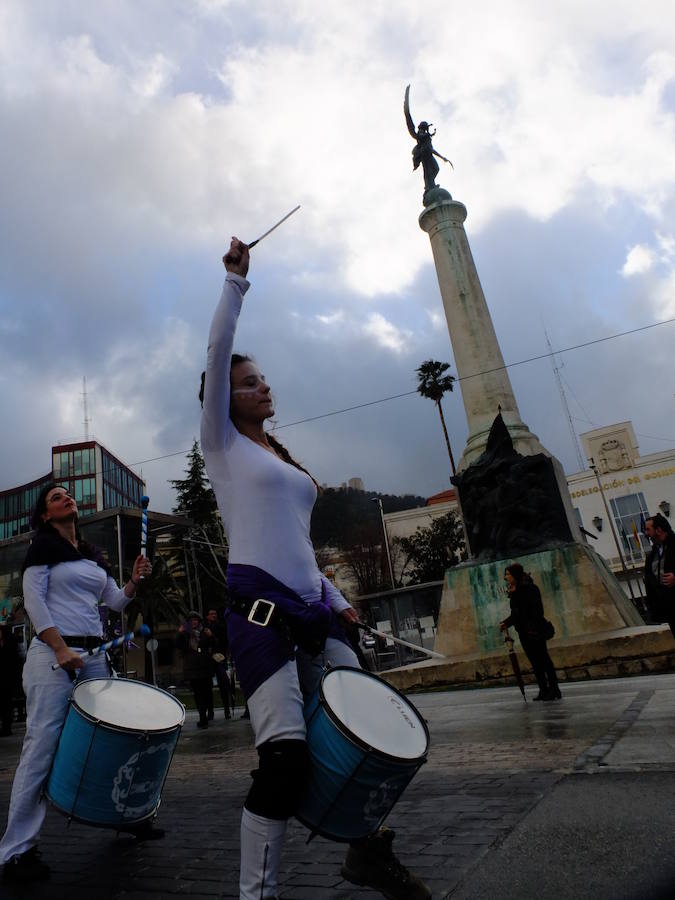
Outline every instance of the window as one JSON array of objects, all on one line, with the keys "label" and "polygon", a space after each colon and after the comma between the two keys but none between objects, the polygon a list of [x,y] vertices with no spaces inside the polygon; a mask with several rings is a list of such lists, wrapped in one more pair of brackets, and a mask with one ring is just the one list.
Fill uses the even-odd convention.
[{"label": "window", "polygon": [[617,533],[627,560],[633,562],[643,560],[645,550],[649,550],[649,542],[641,532],[641,517],[648,518],[648,511],[644,494],[642,492],[609,499]]}]

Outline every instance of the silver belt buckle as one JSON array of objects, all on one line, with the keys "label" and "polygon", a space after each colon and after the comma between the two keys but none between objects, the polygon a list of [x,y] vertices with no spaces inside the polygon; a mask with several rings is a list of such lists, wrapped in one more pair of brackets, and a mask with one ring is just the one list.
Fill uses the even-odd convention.
[{"label": "silver belt buckle", "polygon": [[[247,617],[248,621],[256,625],[263,627],[268,626],[275,609],[275,603],[266,599],[260,598],[255,600]],[[256,616],[259,612],[264,618],[261,622]],[[267,609],[263,609],[266,605]]]}]

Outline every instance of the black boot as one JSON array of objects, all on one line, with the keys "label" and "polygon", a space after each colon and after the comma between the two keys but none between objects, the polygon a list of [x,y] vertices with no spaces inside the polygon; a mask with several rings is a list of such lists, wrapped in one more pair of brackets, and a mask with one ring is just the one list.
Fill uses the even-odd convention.
[{"label": "black boot", "polygon": [[162,839],[165,835],[165,830],[154,825],[154,820],[150,820],[135,826],[131,824],[129,827],[119,829],[121,832],[133,835],[138,842],[145,841]]},{"label": "black boot", "polygon": [[50,867],[40,859],[40,853],[36,845],[22,854],[14,856],[5,863],[3,869],[3,882],[24,883],[47,880],[50,876]]},{"label": "black boot", "polygon": [[402,865],[393,852],[392,845],[395,834],[391,829],[382,826],[373,836],[350,846],[341,871],[343,878],[352,883],[362,886],[367,886],[379,891],[390,900],[431,900],[431,893],[425,884]]}]

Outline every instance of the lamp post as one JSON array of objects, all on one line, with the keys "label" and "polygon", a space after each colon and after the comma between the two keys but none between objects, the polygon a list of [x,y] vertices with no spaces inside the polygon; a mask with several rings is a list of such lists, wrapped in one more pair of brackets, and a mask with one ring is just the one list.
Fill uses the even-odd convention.
[{"label": "lamp post", "polygon": [[626,577],[631,598],[634,602],[635,598],[630,577],[615,528],[614,522],[608,506],[601,480],[597,467],[594,462],[593,457],[589,457],[589,464],[596,478],[612,534],[619,557],[623,571]]},{"label": "lamp post", "polygon": [[372,502],[378,503],[379,508],[386,552],[392,589],[395,589],[395,583],[391,558],[383,510],[381,498],[370,498]]}]

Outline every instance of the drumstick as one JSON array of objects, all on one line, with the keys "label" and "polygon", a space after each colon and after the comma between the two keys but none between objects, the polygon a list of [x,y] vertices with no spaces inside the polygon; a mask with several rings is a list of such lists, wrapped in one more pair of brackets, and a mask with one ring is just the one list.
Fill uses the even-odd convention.
[{"label": "drumstick", "polygon": [[[136,632],[131,631],[113,640],[107,642],[95,648],[85,651],[79,655],[84,660],[91,656],[95,656],[101,653],[120,646],[125,642],[132,640],[134,636],[141,635],[145,637],[149,636],[151,632],[150,628],[144,624]],[[53,671],[60,667],[60,663],[54,663],[51,667]]]},{"label": "drumstick", "polygon": [[364,623],[358,621],[355,623],[357,627],[369,633],[394,642],[401,645],[421,652],[431,657],[441,659],[448,658],[442,654],[427,649],[419,645],[409,642],[386,633],[381,632]]},{"label": "drumstick", "polygon": [[[258,238],[254,240],[247,245],[249,250],[250,250],[273,231],[278,227],[299,209],[300,209],[300,205],[298,205]],[[231,263],[233,260],[229,252],[224,258],[226,263]]]},{"label": "drumstick", "polygon": [[[148,528],[147,521],[147,510],[149,502],[149,497],[144,494],[141,498],[142,515],[141,520],[141,549],[140,553],[143,558],[147,556],[146,550],[147,546],[147,532]],[[140,574],[139,579],[143,580],[144,576]]]}]

